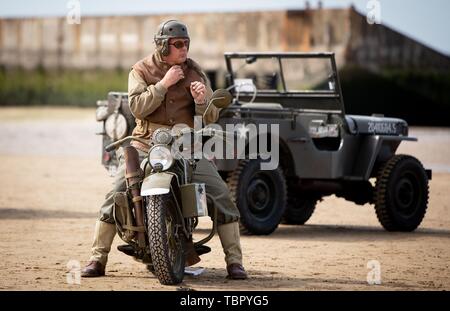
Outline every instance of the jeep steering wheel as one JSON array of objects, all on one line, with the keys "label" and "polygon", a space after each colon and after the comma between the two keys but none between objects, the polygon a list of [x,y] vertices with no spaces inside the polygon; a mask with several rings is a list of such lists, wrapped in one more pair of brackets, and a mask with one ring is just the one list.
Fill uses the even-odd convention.
[{"label": "jeep steering wheel", "polygon": [[257,91],[256,85],[252,83],[245,82],[243,83],[235,84],[231,86],[226,89],[228,91],[233,90],[231,89],[236,88],[237,92],[235,97],[234,102],[239,102],[239,97],[241,92],[240,89],[243,86],[247,85],[251,85],[253,89],[253,95],[250,101],[248,102],[241,102],[240,105],[244,104],[248,104],[253,103],[256,97]]}]

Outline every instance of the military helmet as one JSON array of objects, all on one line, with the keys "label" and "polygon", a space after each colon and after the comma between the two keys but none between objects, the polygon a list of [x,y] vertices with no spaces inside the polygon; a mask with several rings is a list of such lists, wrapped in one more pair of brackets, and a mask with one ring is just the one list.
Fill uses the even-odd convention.
[{"label": "military helmet", "polygon": [[154,39],[157,49],[161,54],[165,56],[169,55],[169,38],[189,38],[187,26],[181,22],[176,20],[169,20],[162,23],[158,26],[158,30],[154,37]]}]

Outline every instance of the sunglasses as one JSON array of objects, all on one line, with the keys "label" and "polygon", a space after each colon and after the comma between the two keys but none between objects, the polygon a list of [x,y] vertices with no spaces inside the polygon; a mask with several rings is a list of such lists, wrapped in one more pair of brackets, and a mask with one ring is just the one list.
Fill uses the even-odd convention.
[{"label": "sunglasses", "polygon": [[189,49],[189,47],[190,41],[188,40],[184,40],[182,41],[177,41],[173,43],[168,44],[170,45],[173,45],[175,48],[180,49],[181,49],[186,46],[187,49]]}]

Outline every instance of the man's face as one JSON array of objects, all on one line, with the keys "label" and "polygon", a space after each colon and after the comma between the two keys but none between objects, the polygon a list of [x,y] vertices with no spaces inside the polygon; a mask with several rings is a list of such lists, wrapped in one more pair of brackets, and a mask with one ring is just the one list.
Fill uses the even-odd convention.
[{"label": "man's face", "polygon": [[169,55],[165,57],[165,61],[171,65],[184,63],[186,61],[188,52],[189,40],[190,39],[184,38],[170,38],[169,41]]}]

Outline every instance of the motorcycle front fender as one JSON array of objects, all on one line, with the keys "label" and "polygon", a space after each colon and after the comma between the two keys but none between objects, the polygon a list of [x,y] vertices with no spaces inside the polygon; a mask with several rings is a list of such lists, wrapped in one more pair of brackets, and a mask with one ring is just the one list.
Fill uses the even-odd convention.
[{"label": "motorcycle front fender", "polygon": [[163,172],[159,173],[155,173],[148,176],[144,179],[141,188],[140,196],[159,195],[166,194],[170,192],[170,187],[173,176],[174,175],[169,173]]}]

